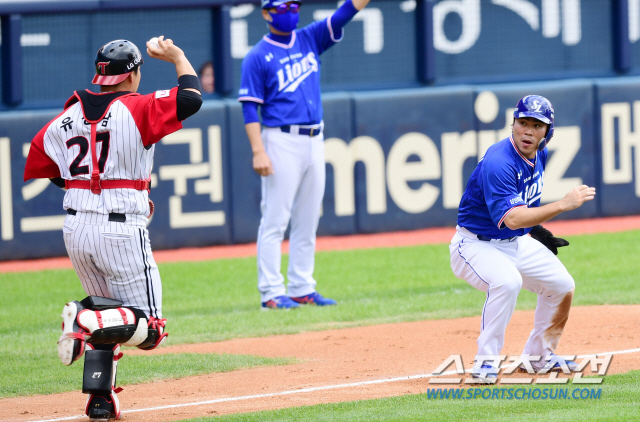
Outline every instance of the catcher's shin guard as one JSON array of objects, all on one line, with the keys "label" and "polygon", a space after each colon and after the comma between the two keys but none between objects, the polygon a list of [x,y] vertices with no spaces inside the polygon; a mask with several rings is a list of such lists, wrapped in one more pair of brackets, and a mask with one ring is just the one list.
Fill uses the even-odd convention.
[{"label": "catcher's shin guard", "polygon": [[67,303],[63,310],[63,333],[58,343],[58,350],[60,358],[65,365],[69,365],[81,357],[85,349],[85,343],[92,344],[113,344],[120,343],[126,346],[138,347],[145,350],[150,350],[160,345],[168,335],[164,330],[167,319],[159,319],[152,317],[147,317],[143,311],[135,308],[121,307],[122,303],[113,299],[91,296],[80,302],[75,301]]},{"label": "catcher's shin guard", "polygon": [[123,389],[115,387],[116,381],[117,364],[122,355],[120,351],[120,345],[110,345],[106,347],[103,346],[98,350],[89,344],[86,350],[83,378],[83,393],[89,394],[85,410],[86,415],[93,421],[107,421],[112,418],[119,419],[121,415],[119,401],[117,395]]}]

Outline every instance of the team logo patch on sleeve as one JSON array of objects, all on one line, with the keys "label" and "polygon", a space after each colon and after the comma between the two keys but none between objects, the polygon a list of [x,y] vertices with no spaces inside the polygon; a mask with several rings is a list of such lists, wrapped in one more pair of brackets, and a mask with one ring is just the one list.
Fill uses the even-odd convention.
[{"label": "team logo patch on sleeve", "polygon": [[165,97],[169,97],[170,93],[170,91],[168,90],[158,90],[160,91],[156,91],[155,96],[156,99],[164,98]]},{"label": "team logo patch on sleeve", "polygon": [[515,197],[510,198],[507,200],[508,206],[510,208],[517,205],[521,205],[525,204],[524,200],[519,196],[515,196]]}]

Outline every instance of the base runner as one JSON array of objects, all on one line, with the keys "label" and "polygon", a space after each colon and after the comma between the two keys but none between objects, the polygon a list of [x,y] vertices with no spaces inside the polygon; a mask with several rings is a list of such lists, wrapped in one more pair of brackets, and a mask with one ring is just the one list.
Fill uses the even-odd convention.
[{"label": "base runner", "polygon": [[558,370],[563,366],[573,371],[578,367],[574,362],[562,360],[554,354],[569,315],[575,285],[573,279],[557,256],[557,247],[567,246],[568,242],[555,236],[539,225],[563,212],[578,208],[585,202],[594,199],[596,189],[585,185],[573,189],[560,201],[540,206],[544,175],[548,154],[546,146],[552,138],[554,130],[554,109],[546,98],[535,95],[527,95],[518,102],[515,110],[511,136],[490,147],[472,174],[460,203],[457,230],[450,244],[451,267],[455,275],[486,294],[481,323],[481,333],[477,341],[478,350],[471,376],[491,383],[495,382],[499,371],[495,359],[503,348],[506,327],[513,313],[520,290],[524,288],[538,295],[533,329],[522,354],[531,356],[533,370],[539,371]]}]

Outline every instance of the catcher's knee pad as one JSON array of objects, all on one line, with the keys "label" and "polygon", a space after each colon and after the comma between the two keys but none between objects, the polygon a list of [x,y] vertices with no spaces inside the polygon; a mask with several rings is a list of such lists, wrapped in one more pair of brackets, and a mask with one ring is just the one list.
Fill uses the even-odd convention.
[{"label": "catcher's knee pad", "polygon": [[153,349],[162,343],[169,334],[164,332],[166,320],[149,317],[142,311],[135,308],[121,307],[122,303],[116,300],[94,296],[90,296],[80,302],[74,301],[67,303],[63,309],[63,333],[58,342],[58,350],[59,356],[65,365],[69,365],[82,356],[87,344],[110,344],[121,343],[126,346],[133,346],[148,350]]},{"label": "catcher's knee pad", "polygon": [[95,346],[89,344],[85,356],[82,392],[89,395],[86,406],[85,412],[92,421],[106,421],[111,418],[119,419],[121,414],[119,403],[117,395],[122,389],[115,386],[116,382],[117,364],[122,355],[120,351],[120,345],[101,346],[98,350]]}]

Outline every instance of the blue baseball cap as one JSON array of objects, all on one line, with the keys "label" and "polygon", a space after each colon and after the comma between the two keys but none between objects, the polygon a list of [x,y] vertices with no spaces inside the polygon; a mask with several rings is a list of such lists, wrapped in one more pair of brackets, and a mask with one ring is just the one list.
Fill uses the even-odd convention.
[{"label": "blue baseball cap", "polygon": [[[282,4],[288,3],[289,2],[293,0],[262,0],[262,9],[270,8],[274,8]],[[296,0],[294,0],[298,3],[300,3],[300,1]]]}]

